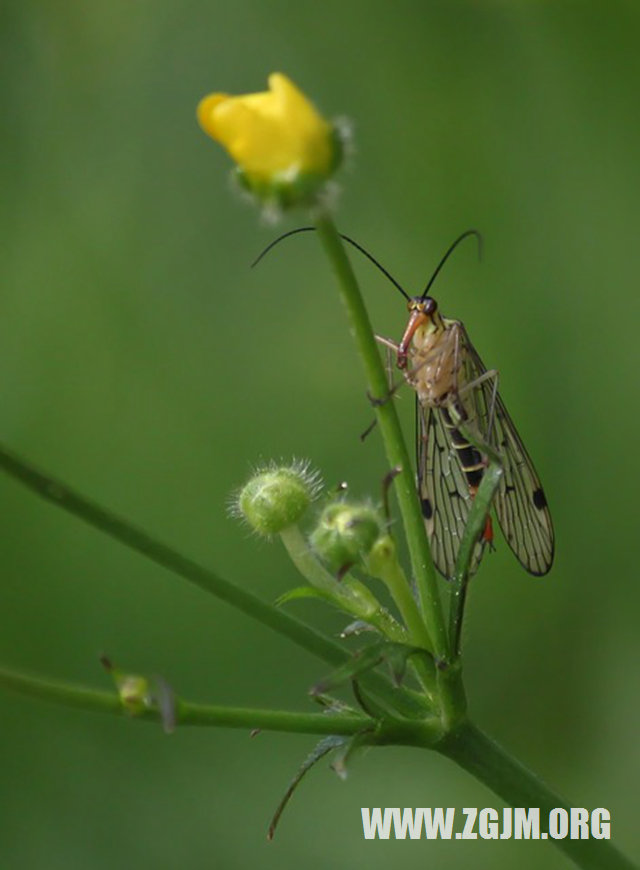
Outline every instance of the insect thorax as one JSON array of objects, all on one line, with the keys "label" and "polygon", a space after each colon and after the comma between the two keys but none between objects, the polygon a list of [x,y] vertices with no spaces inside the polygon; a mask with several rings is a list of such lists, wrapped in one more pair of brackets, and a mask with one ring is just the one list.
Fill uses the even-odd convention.
[{"label": "insect thorax", "polygon": [[439,318],[436,322],[431,321],[417,328],[412,339],[409,355],[409,368],[408,379],[416,391],[420,402],[433,407],[448,403],[453,395],[457,394],[461,386],[462,371],[459,350],[459,326],[457,321],[449,321]]}]

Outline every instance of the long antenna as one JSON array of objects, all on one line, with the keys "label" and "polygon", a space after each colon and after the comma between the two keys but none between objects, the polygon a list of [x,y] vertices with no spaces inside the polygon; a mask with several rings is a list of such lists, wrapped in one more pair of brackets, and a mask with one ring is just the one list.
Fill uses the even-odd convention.
[{"label": "long antenna", "polygon": [[395,278],[363,247],[353,239],[343,234],[339,234],[342,239],[350,244],[366,257],[379,269],[408,301],[410,297]]},{"label": "long antenna", "polygon": [[[396,279],[362,246],[350,237],[340,233],[340,237],[346,242],[354,247],[374,264],[407,300],[410,300],[409,296]],[[285,239],[299,233],[316,231],[315,227],[309,226],[307,227],[301,227],[288,231],[277,238],[268,245],[251,264],[252,268],[256,266],[263,258],[270,251],[278,244]]]},{"label": "long antenna", "polygon": [[482,259],[482,252],[483,240],[480,232],[474,229],[469,229],[460,235],[450,246],[443,256],[428,282],[424,292],[420,295],[423,300],[427,295],[436,278],[444,265],[457,246],[465,239],[470,236],[475,236],[478,242],[478,249],[479,259]]},{"label": "long antenna", "polygon": [[311,226],[297,228],[284,233],[268,244],[251,264],[251,268],[253,268],[277,245],[282,241],[287,238],[294,235],[305,232],[311,232],[316,230],[316,227]]}]

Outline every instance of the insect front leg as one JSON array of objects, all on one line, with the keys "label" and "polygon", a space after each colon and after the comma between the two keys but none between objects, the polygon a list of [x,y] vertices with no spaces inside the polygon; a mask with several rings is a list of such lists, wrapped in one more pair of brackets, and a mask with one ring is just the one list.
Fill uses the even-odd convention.
[{"label": "insect front leg", "polygon": [[[382,405],[391,399],[399,390],[406,383],[415,388],[415,378],[425,366],[430,364],[441,355],[441,349],[434,349],[414,368],[408,371],[405,370],[403,379],[393,384],[391,374],[391,367],[388,367],[389,377],[389,391],[387,395],[381,398],[372,396],[367,392],[369,400],[374,407]],[[399,345],[388,338],[376,334],[375,337],[377,341],[390,351],[397,355],[399,350]]]},{"label": "insect front leg", "polygon": [[370,402],[374,407],[378,407],[387,403],[404,384],[404,379],[394,384],[392,374],[392,359],[391,354],[392,352],[397,356],[399,345],[385,337],[375,334],[375,339],[387,349],[387,358],[386,367],[389,389],[387,395],[383,397],[374,397],[367,390],[367,396]]},{"label": "insect front leg", "polygon": [[[390,401],[405,381],[400,381],[395,384],[393,383],[392,368],[392,352],[397,356],[398,350],[398,345],[386,337],[375,335],[376,340],[386,348],[386,369],[389,389],[387,394],[382,397],[373,396],[367,389],[367,397],[371,405],[375,408],[380,407]],[[378,420],[374,418],[365,431],[361,433],[360,440],[364,441],[375,427]]]}]

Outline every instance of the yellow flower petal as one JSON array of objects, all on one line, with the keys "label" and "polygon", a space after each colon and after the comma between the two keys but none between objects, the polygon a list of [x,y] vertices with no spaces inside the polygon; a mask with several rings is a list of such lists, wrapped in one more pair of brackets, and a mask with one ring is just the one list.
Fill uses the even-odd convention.
[{"label": "yellow flower petal", "polygon": [[336,146],[333,126],[324,119],[301,91],[284,74],[274,73],[268,79],[269,91],[235,97],[217,93],[205,97],[198,106],[198,120],[203,129],[224,147],[248,178],[259,183],[285,183],[306,175],[329,176],[336,162]]}]

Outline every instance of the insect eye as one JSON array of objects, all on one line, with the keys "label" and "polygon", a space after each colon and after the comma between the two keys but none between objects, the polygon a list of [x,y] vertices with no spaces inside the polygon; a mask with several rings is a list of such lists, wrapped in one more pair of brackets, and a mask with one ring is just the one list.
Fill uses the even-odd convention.
[{"label": "insect eye", "polygon": [[435,300],[431,297],[426,297],[423,302],[423,310],[425,314],[430,315],[434,313],[437,308],[437,304]]}]

